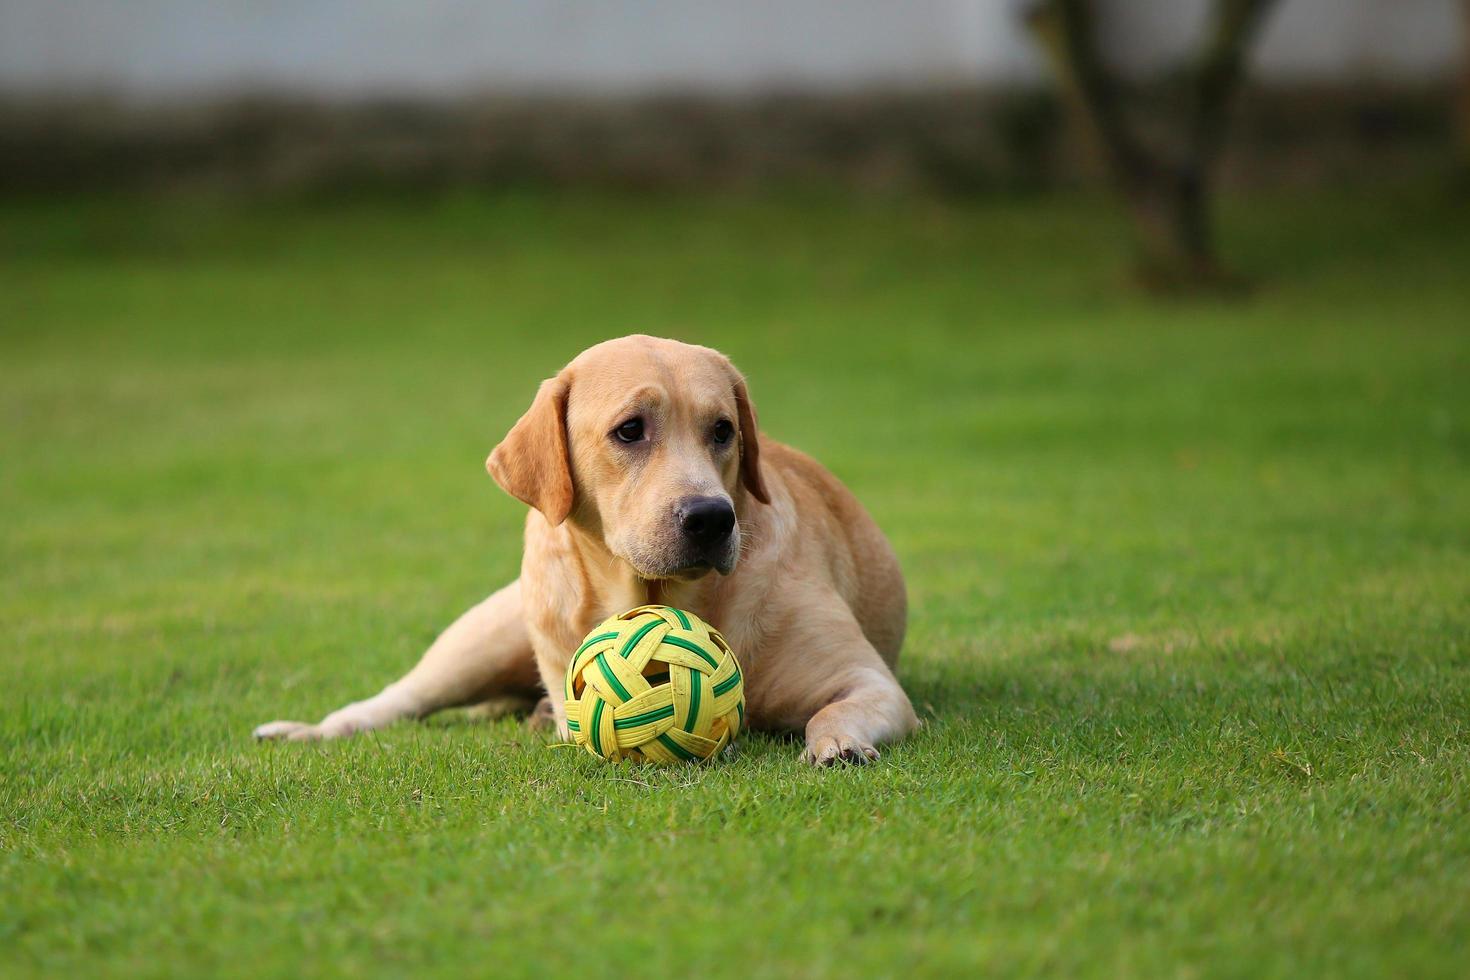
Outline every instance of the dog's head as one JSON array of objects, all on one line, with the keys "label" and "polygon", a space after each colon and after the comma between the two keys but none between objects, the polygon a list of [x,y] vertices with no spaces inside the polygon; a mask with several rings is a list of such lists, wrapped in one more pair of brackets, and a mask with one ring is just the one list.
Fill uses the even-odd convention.
[{"label": "dog's head", "polygon": [[487,459],[487,469],[504,490],[540,511],[552,526],[568,520],[602,540],[609,551],[645,579],[696,578],[713,569],[728,575],[741,552],[736,507],[743,491],[761,503],[770,503],[761,474],[756,416],[741,375],[724,355],[707,348],[644,336],[632,336],[602,343],[583,352],[556,376],[543,382],[532,405]]}]

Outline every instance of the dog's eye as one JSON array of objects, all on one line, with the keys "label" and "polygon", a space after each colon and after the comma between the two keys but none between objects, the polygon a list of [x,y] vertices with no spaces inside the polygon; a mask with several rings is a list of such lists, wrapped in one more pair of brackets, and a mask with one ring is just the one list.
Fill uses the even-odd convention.
[{"label": "dog's eye", "polygon": [[720,419],[714,424],[712,432],[712,437],[717,444],[724,444],[728,442],[734,433],[734,425],[727,419]]},{"label": "dog's eye", "polygon": [[614,430],[614,434],[619,441],[626,443],[634,443],[640,441],[644,435],[644,423],[642,419],[635,417],[622,423]]}]

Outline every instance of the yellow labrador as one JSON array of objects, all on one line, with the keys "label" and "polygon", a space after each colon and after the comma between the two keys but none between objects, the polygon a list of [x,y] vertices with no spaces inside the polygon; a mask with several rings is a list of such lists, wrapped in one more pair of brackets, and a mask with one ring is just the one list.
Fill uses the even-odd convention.
[{"label": "yellow labrador", "polygon": [[562,679],[571,654],[588,631],[606,617],[641,603],[664,603],[692,611],[722,630],[737,653],[746,676],[749,724],[757,728],[805,731],[804,759],[818,765],[876,760],[878,744],[902,738],[918,724],[911,705],[893,673],[906,626],[905,584],[892,549],[868,514],[844,486],[813,459],[760,436],[744,380],[725,356],[711,349],[634,335],[593,346],[540,386],[533,404],[489,457],[486,468],[504,490],[529,505],[521,576],[464,614],[438,638],[411,672],[372,698],[345,706],[314,725],[280,720],[255,729],[257,738],[319,739],[343,736],[449,707],[547,693],[557,728],[566,737]]}]

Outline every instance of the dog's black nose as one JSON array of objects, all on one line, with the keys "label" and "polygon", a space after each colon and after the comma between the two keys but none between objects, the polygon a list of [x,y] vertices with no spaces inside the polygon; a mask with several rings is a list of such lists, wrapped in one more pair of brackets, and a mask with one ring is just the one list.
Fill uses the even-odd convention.
[{"label": "dog's black nose", "polygon": [[695,497],[682,500],[675,512],[684,536],[695,545],[705,547],[719,543],[728,537],[735,525],[735,515],[732,505],[727,500],[717,497]]}]

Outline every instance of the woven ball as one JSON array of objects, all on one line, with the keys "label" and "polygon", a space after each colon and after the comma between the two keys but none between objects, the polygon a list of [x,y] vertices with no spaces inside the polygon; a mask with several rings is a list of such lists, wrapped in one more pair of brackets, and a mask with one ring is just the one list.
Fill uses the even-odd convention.
[{"label": "woven ball", "polygon": [[737,737],[745,718],[743,678],[734,654],[719,632],[692,614],[666,606],[644,605],[607,619],[589,634],[573,656],[566,675],[565,700],[569,730],[577,743],[599,758],[614,762],[625,760],[665,762],[694,761],[710,758]]}]

